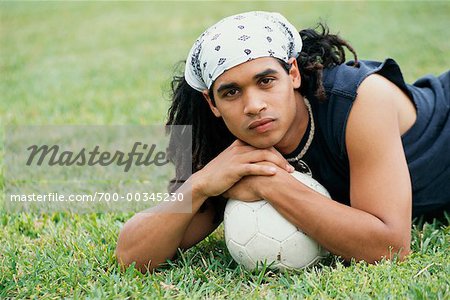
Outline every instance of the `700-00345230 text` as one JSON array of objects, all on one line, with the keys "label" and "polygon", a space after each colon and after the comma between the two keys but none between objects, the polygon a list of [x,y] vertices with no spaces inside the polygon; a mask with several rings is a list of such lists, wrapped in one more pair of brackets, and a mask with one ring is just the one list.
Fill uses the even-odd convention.
[{"label": "700-00345230 text", "polygon": [[10,202],[88,202],[95,202],[126,201],[133,202],[131,201],[142,202],[168,202],[183,201],[184,194],[180,193],[156,192],[158,193],[138,192],[128,192],[124,194],[112,192],[96,192],[92,194],[71,194],[67,195],[56,193],[38,194],[34,193],[30,194],[10,194]]}]

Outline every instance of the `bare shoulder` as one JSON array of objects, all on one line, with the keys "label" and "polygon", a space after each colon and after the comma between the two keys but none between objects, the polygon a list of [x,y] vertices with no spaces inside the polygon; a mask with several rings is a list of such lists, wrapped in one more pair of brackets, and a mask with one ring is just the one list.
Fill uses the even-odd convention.
[{"label": "bare shoulder", "polygon": [[386,78],[378,74],[372,74],[363,80],[357,90],[358,95],[357,100],[366,102],[371,100],[376,102],[383,101],[391,101],[400,98],[409,102],[412,100],[396,85],[392,82]]},{"label": "bare shoulder", "polygon": [[380,75],[376,74],[372,74],[365,79],[358,88],[358,92],[357,105],[362,103],[373,112],[375,110],[380,110],[381,113],[395,113],[397,120],[398,128],[401,136],[415,123],[417,116],[416,109],[412,99],[410,99],[408,95],[392,82]]},{"label": "bare shoulder", "polygon": [[380,75],[370,75],[363,81],[358,89],[358,94],[350,112],[346,129],[346,145],[350,166],[350,201],[352,206],[373,214],[383,220],[397,220],[398,216],[404,216],[403,221],[406,222],[411,203],[411,191],[410,178],[401,140],[401,133],[399,119],[399,111],[397,102],[406,96],[406,101],[410,101],[404,93],[394,84]]},{"label": "bare shoulder", "polygon": [[351,109],[346,128],[346,143],[348,152],[358,153],[352,150],[361,150],[365,152],[370,149],[373,149],[371,144],[376,141],[383,141],[387,138],[386,131],[391,135],[400,135],[396,125],[398,122],[397,118],[398,114],[394,98],[404,96],[403,92],[395,85],[381,75],[374,74],[367,77],[360,85],[357,91],[357,96]]}]

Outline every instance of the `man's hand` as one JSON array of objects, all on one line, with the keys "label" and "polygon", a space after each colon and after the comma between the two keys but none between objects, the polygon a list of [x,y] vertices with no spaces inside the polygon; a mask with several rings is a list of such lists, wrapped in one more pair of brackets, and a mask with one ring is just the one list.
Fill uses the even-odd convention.
[{"label": "man's hand", "polygon": [[[242,178],[232,186],[232,187],[222,194],[225,198],[236,199],[247,202],[251,202],[256,201],[264,199],[263,198],[260,192],[261,190],[260,188],[262,184],[267,185],[270,181],[264,176],[253,175],[249,176],[246,176]],[[287,171],[285,169],[281,169],[277,166],[270,162],[261,162],[257,165],[274,166],[277,170],[276,174],[271,176],[277,176],[278,173]]]},{"label": "man's hand", "polygon": [[[220,195],[229,189],[244,177],[249,176],[273,176],[280,168],[289,172],[293,172],[293,167],[289,165],[285,158],[274,148],[264,149],[259,149],[249,145],[239,140],[237,140],[210,162],[202,169],[196,173],[201,187],[202,193],[207,197]],[[248,194],[248,199],[254,199],[256,195]]]}]

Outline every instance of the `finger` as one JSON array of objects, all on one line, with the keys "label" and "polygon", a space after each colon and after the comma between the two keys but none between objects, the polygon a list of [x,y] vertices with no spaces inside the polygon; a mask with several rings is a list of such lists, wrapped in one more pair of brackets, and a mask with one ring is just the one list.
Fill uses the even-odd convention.
[{"label": "finger", "polygon": [[291,165],[289,163],[282,155],[279,151],[272,147],[265,149],[256,148],[248,144],[241,140],[236,139],[230,147],[235,151],[242,154],[257,151],[267,151],[273,154],[261,159],[256,157],[256,160],[250,162],[259,162],[265,160],[271,161],[278,165],[279,167],[284,169],[288,172],[294,172],[295,168]]},{"label": "finger", "polygon": [[248,152],[253,151],[258,149],[238,139],[234,141],[225,151],[231,151],[235,153],[236,154]]},{"label": "finger", "polygon": [[258,149],[245,142],[239,139],[237,139],[229,146],[238,147],[244,147],[248,148],[246,147],[253,149]]},{"label": "finger", "polygon": [[274,164],[283,169],[289,172],[292,172],[294,168],[288,163],[284,157],[266,149],[258,149],[260,150],[256,150],[249,152],[248,152],[241,154],[243,163],[247,162],[254,163],[266,161],[274,163]]},{"label": "finger", "polygon": [[294,172],[295,170],[295,168],[288,162],[286,158],[284,158],[282,154],[276,149],[273,147],[271,147],[267,149],[285,161],[287,166],[286,167],[285,169],[289,172]]},{"label": "finger", "polygon": [[244,145],[246,144],[242,141],[238,139],[237,139],[229,146],[239,146]]},{"label": "finger", "polygon": [[248,176],[259,176],[257,175],[266,176],[270,176],[276,174],[277,170],[277,167],[273,165],[265,164],[267,165],[263,164],[247,163],[249,164],[245,164],[241,165],[238,171],[238,175],[241,177]]}]

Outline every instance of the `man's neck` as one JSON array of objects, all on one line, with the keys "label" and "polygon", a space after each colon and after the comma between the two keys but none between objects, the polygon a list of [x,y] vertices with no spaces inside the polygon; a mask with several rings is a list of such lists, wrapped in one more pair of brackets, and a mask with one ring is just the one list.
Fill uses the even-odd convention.
[{"label": "man's neck", "polygon": [[280,153],[285,154],[289,154],[293,152],[297,148],[306,132],[308,126],[309,118],[309,113],[304,101],[304,97],[297,91],[296,96],[298,105],[295,117],[290,127],[281,141],[275,147]]}]

